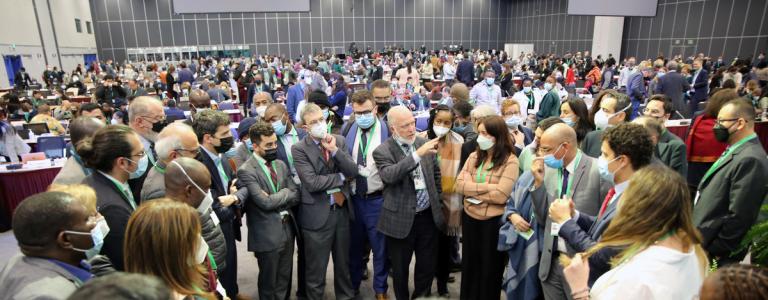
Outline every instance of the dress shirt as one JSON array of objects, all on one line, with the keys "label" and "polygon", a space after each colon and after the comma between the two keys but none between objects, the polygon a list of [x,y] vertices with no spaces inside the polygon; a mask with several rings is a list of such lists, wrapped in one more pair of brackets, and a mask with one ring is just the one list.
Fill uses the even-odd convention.
[{"label": "dress shirt", "polygon": [[226,180],[222,164],[221,166],[222,161],[221,156],[220,158],[219,154],[214,154],[204,147],[200,147],[214,162],[214,163],[217,167],[217,172],[220,172],[219,176],[221,181],[221,183],[224,188],[224,190],[225,194],[229,194],[229,191],[228,180]]}]

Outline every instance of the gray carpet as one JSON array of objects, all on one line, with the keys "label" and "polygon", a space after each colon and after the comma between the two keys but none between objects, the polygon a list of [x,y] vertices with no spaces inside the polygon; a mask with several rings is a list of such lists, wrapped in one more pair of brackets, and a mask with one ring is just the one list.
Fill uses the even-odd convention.
[{"label": "gray carpet", "polygon": [[[258,267],[256,259],[253,254],[247,251],[246,244],[246,240],[237,243],[238,257],[238,279],[241,295],[254,299],[258,299],[257,288]],[[11,231],[0,233],[0,265],[4,265],[9,258],[19,252],[16,241]],[[326,279],[325,299],[334,299],[333,286],[333,264],[331,260],[329,264]],[[372,278],[362,282],[360,288],[360,299],[375,299],[375,294],[372,288]],[[458,299],[459,291],[459,283],[461,276],[459,272],[452,274],[457,280],[453,283],[449,283],[448,288],[452,299]],[[294,260],[293,293],[293,299],[295,299],[296,279],[296,264]],[[390,286],[388,294],[390,299],[394,299],[394,292],[392,288],[391,276],[388,281]],[[412,292],[413,289],[413,271],[414,259],[411,265],[410,288]],[[247,227],[243,225],[243,237],[247,236]],[[372,274],[372,263],[369,262],[368,269]],[[436,295],[436,282],[432,290]]]}]

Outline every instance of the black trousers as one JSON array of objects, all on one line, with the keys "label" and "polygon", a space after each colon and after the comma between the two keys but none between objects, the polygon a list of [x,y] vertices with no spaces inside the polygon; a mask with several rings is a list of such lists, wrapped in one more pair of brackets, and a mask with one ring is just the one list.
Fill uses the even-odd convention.
[{"label": "black trousers", "polygon": [[502,280],[507,254],[496,250],[500,226],[500,216],[494,217],[488,220],[478,220],[462,213],[462,232],[463,240],[461,294],[460,299],[482,299],[487,300],[500,299]]},{"label": "black trousers", "polygon": [[237,255],[234,229],[234,225],[232,221],[225,221],[220,223],[220,227],[224,236],[227,247],[226,258],[226,267],[223,272],[219,273],[219,280],[226,291],[228,297],[234,299],[239,292],[237,282]]},{"label": "black trousers", "polygon": [[454,236],[449,236],[443,233],[439,233],[438,244],[438,259],[436,272],[437,288],[438,294],[447,294],[448,292],[447,286],[450,273],[452,267],[457,264],[460,260],[455,252],[459,252],[456,246],[458,237]]},{"label": "black trousers", "polygon": [[[393,285],[396,299],[401,300],[413,299],[429,295],[436,268],[437,258],[437,247],[439,232],[434,223],[433,216],[429,208],[415,215],[414,221],[408,236],[403,239],[394,238],[387,236],[386,242],[386,246],[392,269]],[[413,294],[409,297],[408,283],[409,281],[409,265],[415,252],[416,261],[414,273],[414,289]]]}]

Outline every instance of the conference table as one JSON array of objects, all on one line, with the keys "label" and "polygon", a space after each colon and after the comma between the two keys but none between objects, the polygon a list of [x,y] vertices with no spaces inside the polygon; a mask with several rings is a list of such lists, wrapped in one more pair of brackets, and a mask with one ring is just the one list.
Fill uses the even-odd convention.
[{"label": "conference table", "polygon": [[0,165],[0,231],[4,231],[11,228],[11,222],[13,213],[16,207],[28,196],[45,191],[52,182],[66,161],[66,159],[57,159],[53,161],[48,160],[28,162],[23,164],[22,168],[17,170],[7,170],[8,163]]}]

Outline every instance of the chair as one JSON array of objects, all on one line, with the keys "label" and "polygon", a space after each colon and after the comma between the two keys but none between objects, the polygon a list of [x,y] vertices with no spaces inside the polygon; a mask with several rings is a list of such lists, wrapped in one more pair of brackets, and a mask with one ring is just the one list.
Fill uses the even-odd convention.
[{"label": "chair", "polygon": [[344,116],[348,116],[352,114],[353,110],[351,106],[351,104],[346,106],[345,105]]},{"label": "chair", "polygon": [[37,150],[44,153],[49,158],[61,158],[65,156],[66,143],[64,137],[60,136],[52,136],[48,137],[37,137]]},{"label": "chair", "polygon": [[22,163],[25,163],[29,161],[33,161],[46,160],[46,154],[42,152],[35,152],[33,153],[21,154]]}]

